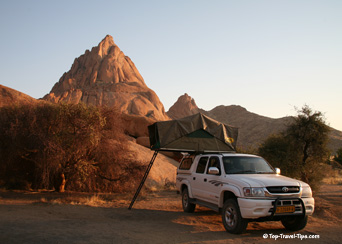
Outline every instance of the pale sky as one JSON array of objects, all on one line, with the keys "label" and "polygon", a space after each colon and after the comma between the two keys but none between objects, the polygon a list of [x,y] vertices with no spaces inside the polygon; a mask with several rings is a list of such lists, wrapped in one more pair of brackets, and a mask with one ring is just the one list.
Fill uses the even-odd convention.
[{"label": "pale sky", "polygon": [[132,59],[150,89],[155,91],[167,110],[172,106],[179,96],[187,93],[194,98],[198,106],[206,110],[210,110],[219,105],[239,105],[254,113],[273,118],[296,115],[295,107],[300,108],[307,103],[312,109],[324,112],[328,124],[342,131],[342,1],[338,0],[210,0],[202,1],[178,0],[114,1],[32,0],[0,0],[0,83],[39,99],[49,92],[62,75],[70,69],[74,59],[84,54],[85,50],[97,45],[108,34],[113,36],[115,42],[125,54]]}]

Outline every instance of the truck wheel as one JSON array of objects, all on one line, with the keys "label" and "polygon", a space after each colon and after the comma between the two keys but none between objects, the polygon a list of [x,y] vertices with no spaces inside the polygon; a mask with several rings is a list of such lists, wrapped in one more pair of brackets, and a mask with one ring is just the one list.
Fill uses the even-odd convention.
[{"label": "truck wheel", "polygon": [[238,234],[243,233],[246,229],[248,224],[247,220],[242,218],[241,215],[239,207],[237,202],[236,199],[228,199],[224,204],[224,205],[222,209],[222,221],[226,231],[234,234]]},{"label": "truck wheel", "polygon": [[283,218],[281,221],[284,227],[288,230],[297,231],[303,229],[306,225],[308,220],[308,216],[290,216]]},{"label": "truck wheel", "polygon": [[190,202],[190,198],[189,195],[188,190],[186,187],[182,192],[182,201],[183,211],[186,212],[190,213],[194,212],[196,205]]}]

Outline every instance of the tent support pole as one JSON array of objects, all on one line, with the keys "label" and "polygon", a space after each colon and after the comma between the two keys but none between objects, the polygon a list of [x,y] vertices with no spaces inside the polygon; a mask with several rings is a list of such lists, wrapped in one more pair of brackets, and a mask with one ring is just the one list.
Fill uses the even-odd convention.
[{"label": "tent support pole", "polygon": [[128,209],[131,210],[135,201],[139,194],[147,178],[149,173],[156,158],[158,154],[158,150],[156,150],[153,155],[149,164],[144,175],[136,192],[132,200]]}]

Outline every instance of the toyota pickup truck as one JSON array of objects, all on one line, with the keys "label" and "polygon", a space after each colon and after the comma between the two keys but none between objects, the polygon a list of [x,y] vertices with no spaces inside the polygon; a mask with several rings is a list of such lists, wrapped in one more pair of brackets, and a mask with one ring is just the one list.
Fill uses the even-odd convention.
[{"label": "toyota pickup truck", "polygon": [[296,231],[302,229],[306,226],[308,220],[308,216],[313,214],[314,210],[314,200],[311,189],[309,185],[301,181],[280,175],[280,169],[275,169],[265,160],[261,157],[255,155],[231,153],[214,153],[212,154],[206,154],[188,155],[183,158],[177,170],[177,175],[176,184],[177,190],[182,196],[182,204],[184,212],[194,212],[196,205],[200,205],[214,210],[221,213],[223,225],[228,232],[238,234],[245,232],[249,222],[254,221],[281,221],[283,225],[286,229]]}]

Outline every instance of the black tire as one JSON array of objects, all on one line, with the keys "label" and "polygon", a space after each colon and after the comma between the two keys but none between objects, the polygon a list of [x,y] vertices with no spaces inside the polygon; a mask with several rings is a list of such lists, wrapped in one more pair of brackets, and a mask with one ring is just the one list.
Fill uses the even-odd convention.
[{"label": "black tire", "polygon": [[281,221],[283,225],[287,230],[296,231],[303,229],[306,225],[308,220],[308,216],[287,216],[289,217],[284,217]]},{"label": "black tire", "polygon": [[225,228],[227,232],[235,234],[241,234],[241,233],[245,232],[246,228],[247,228],[248,222],[247,220],[242,218],[241,215],[239,207],[237,202],[236,199],[228,199],[224,204],[224,205],[222,209],[222,221]]},{"label": "black tire", "polygon": [[197,205],[190,202],[189,192],[188,194],[188,190],[189,189],[185,188],[184,189],[182,192],[182,203],[183,211],[189,213],[193,213],[195,209],[196,206]]}]

